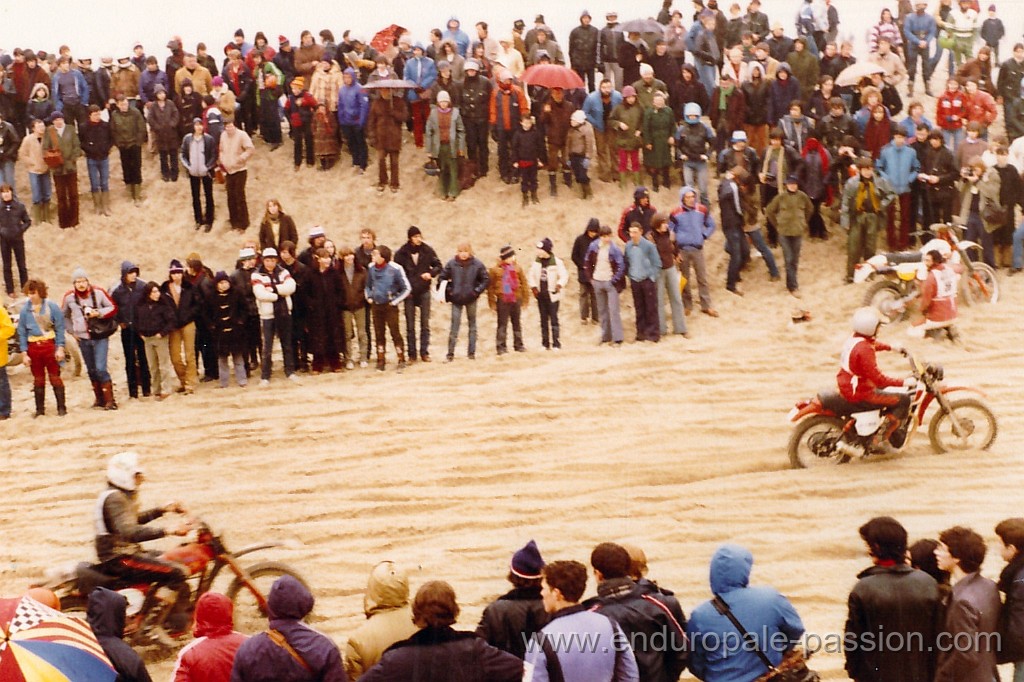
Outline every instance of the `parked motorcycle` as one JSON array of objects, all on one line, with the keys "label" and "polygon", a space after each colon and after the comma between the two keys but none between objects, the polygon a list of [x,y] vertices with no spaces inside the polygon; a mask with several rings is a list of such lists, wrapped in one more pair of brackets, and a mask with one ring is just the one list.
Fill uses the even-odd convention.
[{"label": "parked motorcycle", "polygon": [[971,387],[943,385],[944,371],[940,365],[922,364],[906,349],[902,353],[910,362],[912,374],[904,386],[885,390],[896,393],[905,392],[911,395],[911,403],[906,415],[886,442],[882,437],[890,422],[879,407],[869,404],[848,402],[835,390],[822,391],[813,398],[799,401],[789,413],[789,420],[797,425],[787,445],[792,468],[804,468],[827,464],[843,464],[855,459],[902,452],[911,440],[917,429],[923,425],[927,409],[934,403],[939,407],[928,425],[928,438],[936,454],[957,450],[988,450],[998,434],[997,420],[988,405],[978,397],[948,398],[950,393],[965,392],[985,396],[980,390]]},{"label": "parked motorcycle", "polygon": [[[65,369],[70,369],[71,375],[76,377],[81,375],[84,364],[76,338],[70,333],[65,335],[65,347],[66,357],[62,365]],[[19,336],[17,332],[8,339],[8,368],[18,367],[24,361],[20,348]],[[10,302],[7,306],[7,311],[12,321],[16,326],[20,316],[20,312],[27,300]]]},{"label": "parked motorcycle", "polygon": [[965,305],[999,302],[999,285],[994,269],[980,261],[981,246],[974,242],[960,239],[961,227],[951,224],[934,224],[928,229],[937,236],[915,252],[906,252],[878,254],[857,265],[854,274],[854,283],[872,282],[863,299],[863,305],[875,308],[888,324],[903,320],[907,312],[906,303],[916,297],[918,290],[916,281],[926,279],[927,271],[922,261],[924,254],[933,249],[940,251],[953,264],[962,267],[957,301]]},{"label": "parked motorcycle", "polygon": [[[234,603],[235,630],[249,634],[265,630],[267,626],[267,597],[274,580],[288,574],[307,586],[306,580],[287,564],[274,561],[264,561],[242,567],[239,558],[261,550],[284,546],[279,542],[264,542],[248,546],[236,552],[228,550],[221,536],[216,535],[206,523],[195,519],[196,537],[193,542],[184,543],[162,554],[161,559],[182,565],[187,577],[186,584],[189,590],[188,612],[192,613],[199,597],[212,589],[224,570],[230,581],[225,588],[222,584],[217,587]],[[134,646],[155,645],[162,648],[173,649],[182,643],[169,635],[162,625],[169,609],[175,608],[165,600],[154,584],[128,582],[100,572],[101,565],[80,563],[63,571],[41,586],[52,590],[60,600],[61,610],[67,612],[86,612],[88,593],[97,586],[120,592],[128,599],[128,606],[125,639]]]}]

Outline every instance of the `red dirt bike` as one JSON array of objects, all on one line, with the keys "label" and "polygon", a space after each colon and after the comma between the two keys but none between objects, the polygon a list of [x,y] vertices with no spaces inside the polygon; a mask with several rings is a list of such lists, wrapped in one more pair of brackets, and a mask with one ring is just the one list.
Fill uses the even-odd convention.
[{"label": "red dirt bike", "polygon": [[[267,628],[267,596],[274,580],[288,574],[308,586],[305,580],[293,569],[286,564],[274,561],[259,562],[243,568],[238,558],[257,551],[284,546],[279,542],[265,542],[246,547],[236,552],[227,549],[221,537],[215,534],[205,522],[195,520],[196,539],[192,542],[184,543],[162,554],[161,559],[180,564],[187,576],[186,585],[189,590],[188,613],[192,612],[199,597],[212,589],[226,567],[225,580],[232,576],[226,588],[219,588],[234,604],[235,630],[249,634],[259,632]],[[53,591],[60,600],[61,611],[85,613],[88,593],[95,587],[103,587],[120,592],[128,599],[128,612],[124,638],[134,646],[155,645],[159,647],[173,649],[184,643],[169,635],[162,625],[171,607],[159,594],[155,584],[130,583],[99,572],[100,565],[81,563],[40,585]]]},{"label": "red dirt bike", "polygon": [[864,403],[849,403],[834,389],[820,392],[814,398],[799,401],[789,414],[789,420],[797,425],[787,445],[792,468],[804,468],[829,464],[842,464],[858,459],[901,452],[924,421],[929,406],[934,402],[939,408],[932,418],[928,428],[929,441],[937,454],[955,450],[988,450],[995,440],[998,430],[996,418],[990,409],[981,399],[973,397],[950,399],[948,394],[965,391],[984,396],[978,389],[961,386],[943,386],[944,372],[942,366],[919,363],[909,351],[901,350],[910,362],[913,377],[904,386],[886,390],[896,393],[907,392],[912,398],[906,416],[886,441],[882,437],[889,421],[878,406]]}]

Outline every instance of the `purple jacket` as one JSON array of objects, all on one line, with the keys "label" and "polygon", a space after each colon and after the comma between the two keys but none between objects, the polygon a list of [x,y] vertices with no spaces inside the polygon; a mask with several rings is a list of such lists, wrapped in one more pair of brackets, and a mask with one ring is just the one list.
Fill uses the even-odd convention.
[{"label": "purple jacket", "polygon": [[349,74],[353,80],[353,85],[349,86],[343,85],[339,88],[337,106],[337,119],[340,126],[356,126],[365,128],[369,110],[369,102],[367,94],[358,81],[358,74],[350,67],[345,69],[344,73]]},{"label": "purple jacket", "polygon": [[170,87],[168,77],[164,71],[158,70],[154,72],[144,69],[141,73],[139,81],[139,94],[143,104],[147,103],[155,99],[154,88],[158,84],[163,86],[166,92],[170,95],[172,91]]}]

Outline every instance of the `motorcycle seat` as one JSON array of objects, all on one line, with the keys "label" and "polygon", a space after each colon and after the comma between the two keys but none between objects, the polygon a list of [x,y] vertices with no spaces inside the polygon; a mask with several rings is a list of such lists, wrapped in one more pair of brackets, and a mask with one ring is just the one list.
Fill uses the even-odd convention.
[{"label": "motorcycle seat", "polygon": [[877,405],[865,402],[850,402],[841,396],[837,390],[825,390],[818,393],[818,397],[824,409],[837,415],[842,416],[847,416],[856,413],[880,410],[882,406]]},{"label": "motorcycle seat", "polygon": [[87,596],[97,587],[111,588],[119,579],[115,576],[109,575],[101,571],[102,564],[90,564],[86,562],[77,564],[75,572],[77,579],[79,591],[84,595]]}]

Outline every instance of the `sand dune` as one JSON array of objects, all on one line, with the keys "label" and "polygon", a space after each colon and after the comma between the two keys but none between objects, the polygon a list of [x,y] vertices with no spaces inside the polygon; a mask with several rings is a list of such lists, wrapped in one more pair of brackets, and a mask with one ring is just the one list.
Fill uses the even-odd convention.
[{"label": "sand dune", "polygon": [[[579,325],[573,294],[562,308],[564,352],[540,350],[535,307],[525,315],[529,353],[494,356],[494,315],[483,311],[477,361],[464,360],[465,330],[455,364],[416,365],[402,375],[364,371],[304,378],[303,384],[219,391],[203,384],[195,395],[158,402],[127,400],[119,344],[110,356],[121,408],[116,414],[91,411],[87,381],[70,381],[70,416],[31,421],[29,379],[23,368],[12,372],[16,417],[0,426],[7,503],[0,508],[4,542],[0,562],[0,594],[16,594],[51,566],[92,556],[91,514],[107,457],[127,447],[141,452],[147,473],[143,504],[180,498],[237,547],[267,538],[293,541],[294,547],[263,553],[296,566],[316,589],[318,626],[340,643],[362,617],[362,588],[371,565],[386,557],[412,567],[414,585],[439,577],[453,582],[464,610],[459,624],[472,628],[487,602],[502,592],[510,553],[533,537],[547,558],[587,559],[594,544],[606,540],[630,541],[646,549],[653,577],[677,592],[687,613],[708,597],[707,563],[716,546],[725,540],[743,543],[756,554],[754,581],[772,584],[792,598],[811,633],[842,632],[848,590],[867,561],[855,529],[873,514],[893,514],[905,522],[914,538],[932,536],[956,522],[971,525],[988,537],[998,520],[1019,513],[1022,366],[1018,350],[1024,279],[1003,279],[1004,299],[994,306],[964,310],[962,324],[967,350],[913,340],[909,346],[946,367],[947,381],[982,387],[1000,420],[1000,436],[991,452],[935,456],[921,434],[902,458],[813,471],[788,470],[786,413],[795,400],[833,382],[839,348],[863,289],[838,284],[844,256],[840,239],[805,245],[799,306],[813,311],[813,322],[793,326],[788,313],[798,305],[756,260],[744,276],[744,299],[725,293],[721,234],[709,246],[714,302],[722,317],[688,317],[692,338],[598,349],[595,329]],[[508,241],[533,258],[532,242],[549,235],[566,260],[572,240],[592,214],[611,224],[628,202],[630,192],[597,182],[597,199],[589,204],[564,195],[520,211],[518,190],[489,179],[451,205],[426,195],[431,184],[418,170],[421,160],[405,153],[402,194],[377,199],[368,180],[348,171],[291,173],[288,147],[270,155],[260,144],[248,184],[254,235],[265,198],[277,197],[304,231],[318,221],[336,242],[354,244],[361,226],[376,228],[382,243],[399,246],[409,224],[418,224],[444,259],[452,255],[456,241],[468,236],[487,265]],[[168,260],[195,250],[216,270],[231,265],[242,239],[224,230],[224,194],[218,193],[218,226],[208,235],[193,232],[187,183],[152,182],[158,170],[148,161],[145,209],[130,208],[117,182],[112,219],[86,216],[78,231],[38,225],[28,233],[29,264],[56,291],[70,285],[70,270],[81,263],[104,286],[116,278],[123,257],[140,262],[144,278],[164,279]],[[433,354],[442,358],[449,312],[435,308]],[[830,679],[843,679],[841,655],[821,655],[814,663]],[[666,209],[678,199],[676,190],[657,193],[652,203]],[[1001,565],[993,553],[984,573],[995,578]],[[900,358],[885,358],[888,370],[903,372]],[[625,294],[627,339],[632,335],[632,314]],[[901,326],[882,333],[905,343]],[[169,662],[152,668],[159,678],[169,674]]]}]

